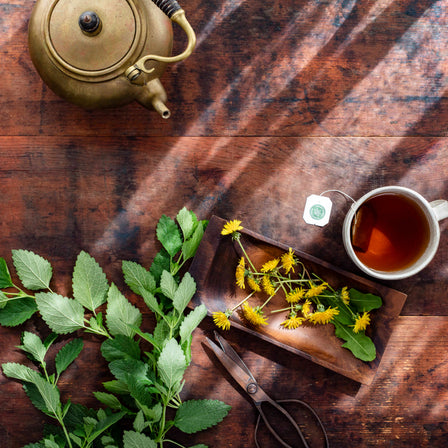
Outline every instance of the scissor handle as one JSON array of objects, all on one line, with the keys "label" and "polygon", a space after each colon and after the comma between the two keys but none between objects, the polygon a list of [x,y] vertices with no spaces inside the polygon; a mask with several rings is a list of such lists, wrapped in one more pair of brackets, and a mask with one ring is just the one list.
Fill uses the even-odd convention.
[{"label": "scissor handle", "polygon": [[321,429],[325,439],[325,447],[330,448],[328,437],[322,422],[316,412],[310,405],[303,401],[294,399],[275,401],[269,398],[260,402],[256,402],[255,404],[259,412],[259,414],[255,428],[255,443],[257,448],[260,448],[257,438],[258,427],[262,418],[270,432],[283,447],[288,448],[293,448],[283,440],[282,440],[270,423],[262,408],[262,403],[268,403],[284,415],[292,425],[297,432],[305,448],[310,448],[310,447],[297,423],[288,411],[282,407],[279,403],[294,402],[299,404],[307,408],[311,412],[318,423]]}]

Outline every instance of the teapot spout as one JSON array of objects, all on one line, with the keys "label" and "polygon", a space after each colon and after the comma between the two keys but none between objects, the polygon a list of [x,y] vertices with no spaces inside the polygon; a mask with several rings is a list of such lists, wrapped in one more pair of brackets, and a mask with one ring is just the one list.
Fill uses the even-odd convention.
[{"label": "teapot spout", "polygon": [[167,95],[165,90],[158,78],[154,78],[143,86],[140,93],[135,99],[143,106],[149,109],[153,108],[159,113],[162,118],[167,119],[169,118],[171,114],[170,110],[166,107],[165,103],[167,100]]}]

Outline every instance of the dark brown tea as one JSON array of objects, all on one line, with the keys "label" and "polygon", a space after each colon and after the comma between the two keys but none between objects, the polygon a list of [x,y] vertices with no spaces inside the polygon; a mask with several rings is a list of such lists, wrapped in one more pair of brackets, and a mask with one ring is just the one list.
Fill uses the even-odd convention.
[{"label": "dark brown tea", "polygon": [[358,210],[352,222],[351,238],[353,248],[359,260],[369,268],[381,271],[394,271],[401,270],[413,264],[422,255],[429,243],[430,231],[429,224],[424,212],[415,202],[403,195],[392,193],[383,193],[368,199]]}]

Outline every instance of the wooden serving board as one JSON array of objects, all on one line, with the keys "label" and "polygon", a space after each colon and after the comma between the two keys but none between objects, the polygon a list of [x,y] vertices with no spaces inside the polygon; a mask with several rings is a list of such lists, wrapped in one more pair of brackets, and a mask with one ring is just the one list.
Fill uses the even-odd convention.
[{"label": "wooden serving board", "polygon": [[[378,295],[383,299],[383,306],[379,309],[371,312],[371,324],[366,332],[372,339],[377,349],[377,358],[371,362],[364,362],[354,357],[350,351],[342,347],[343,341],[335,336],[333,325],[303,325],[294,330],[283,329],[280,324],[286,317],[285,313],[268,315],[270,310],[285,307],[284,297],[274,297],[266,308],[266,312],[269,317],[268,325],[254,328],[236,312],[231,316],[232,326],[256,336],[263,340],[290,351],[363,384],[371,384],[391,334],[393,321],[399,316],[407,296],[403,293],[340,269],[328,263],[301,251],[292,248],[310,273],[314,273],[327,282],[335,289],[345,286],[367,293]],[[241,290],[235,283],[235,270],[241,254],[238,244],[231,237],[220,235],[225,222],[222,218],[213,216],[210,221],[189,271],[197,281],[197,292],[192,301],[193,305],[206,304],[210,316],[215,311],[223,311],[234,306],[248,294],[247,290]],[[244,228],[241,232],[241,240],[248,255],[257,267],[289,250],[289,246],[273,241]],[[266,297],[259,297],[261,305]],[[252,299],[251,305],[255,304]]]}]

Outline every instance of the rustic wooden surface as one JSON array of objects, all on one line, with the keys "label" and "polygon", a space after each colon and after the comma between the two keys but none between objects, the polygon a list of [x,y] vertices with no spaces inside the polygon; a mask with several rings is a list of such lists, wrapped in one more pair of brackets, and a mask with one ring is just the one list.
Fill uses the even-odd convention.
[{"label": "rustic wooden surface", "polygon": [[[182,5],[198,36],[198,48],[188,60],[168,68],[162,79],[168,94],[172,117],[167,122],[136,104],[110,110],[86,112],[58,98],[45,86],[32,66],[27,47],[27,26],[34,2],[19,0],[0,3],[0,190],[2,205],[0,220],[0,255],[10,261],[11,249],[24,248],[36,251],[53,263],[56,274],[55,288],[62,294],[69,292],[73,262],[81,249],[94,255],[112,280],[121,287],[120,259],[134,259],[148,266],[158,248],[153,231],[161,213],[173,216],[184,204],[205,219],[215,214],[226,219],[241,218],[245,227],[359,274],[345,255],[339,234],[348,203],[338,194],[330,194],[335,206],[330,224],[323,228],[307,226],[301,217],[307,195],[331,189],[341,190],[355,198],[376,187],[395,183],[415,189],[429,199],[448,198],[448,25],[448,0],[291,0],[266,2],[261,0],[185,1]],[[387,284],[409,295],[372,385],[364,387],[328,370],[235,331],[228,336],[258,376],[263,387],[276,398],[302,397],[313,404],[327,426],[331,447],[444,447],[448,445],[447,381],[448,317],[448,220],[442,221],[440,249],[430,266],[413,278]],[[188,370],[185,397],[222,398],[232,406],[231,414],[216,428],[185,440],[217,447],[252,447],[255,416],[251,403],[230,382],[202,344],[212,325],[207,320],[194,335],[192,367]],[[0,447],[15,448],[39,439],[43,416],[30,405],[19,384],[0,376]],[[95,405],[91,391],[98,388],[107,371],[98,354],[99,341],[91,337],[82,356],[64,379],[64,395],[72,400]],[[0,362],[23,360],[23,356],[14,349],[23,328],[0,329]],[[181,31],[175,29],[177,51],[185,44]]]}]

